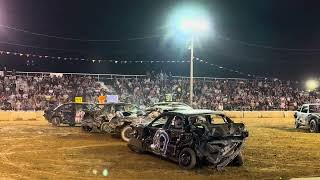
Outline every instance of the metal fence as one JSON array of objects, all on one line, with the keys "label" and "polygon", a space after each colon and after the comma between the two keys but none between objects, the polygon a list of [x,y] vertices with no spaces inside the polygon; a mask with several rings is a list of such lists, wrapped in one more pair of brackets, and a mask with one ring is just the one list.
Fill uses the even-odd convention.
[{"label": "metal fence", "polygon": [[[15,72],[16,76],[37,76],[45,77],[46,76],[57,75],[62,74],[60,75],[77,76],[90,76],[96,79],[100,80],[107,79],[122,78],[129,79],[146,77],[146,75],[133,75],[115,74],[103,74],[85,73],[71,73],[65,72],[61,73],[49,72],[29,72],[21,71],[17,71]],[[13,71],[7,71],[9,76],[12,76]]]},{"label": "metal fence", "polygon": [[[58,74],[72,76],[90,76],[98,80],[112,79],[117,78],[132,79],[143,78],[147,76],[145,75],[135,75],[115,74],[105,74],[85,73],[75,73],[65,72],[61,73],[51,72],[31,72],[21,71],[17,71],[15,72],[16,76],[39,76],[43,77],[48,76],[55,74],[57,75]],[[217,80],[242,80],[244,81],[251,80],[253,79],[239,78],[225,78],[205,77],[192,77],[196,80],[202,80],[206,81],[206,80],[210,81]],[[185,76],[172,76],[172,78],[177,79],[188,79],[191,77]],[[13,71],[7,71],[8,75],[7,73],[8,76],[12,76]]]}]

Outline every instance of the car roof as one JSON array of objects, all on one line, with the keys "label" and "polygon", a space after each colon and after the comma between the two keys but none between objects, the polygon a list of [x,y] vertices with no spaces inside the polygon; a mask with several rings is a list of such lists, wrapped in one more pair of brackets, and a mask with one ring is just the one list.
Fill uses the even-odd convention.
[{"label": "car roof", "polygon": [[218,111],[214,111],[205,109],[194,109],[190,110],[176,110],[167,112],[167,114],[179,114],[189,116],[197,115],[210,114],[220,115],[224,115],[224,113]]},{"label": "car roof", "polygon": [[309,104],[304,104],[301,106],[310,105],[320,105],[320,103],[313,103]]},{"label": "car roof", "polygon": [[170,104],[168,105],[172,104],[177,105],[175,104],[182,105],[188,105],[182,102],[160,102],[158,103],[154,103],[154,105],[165,105]]},{"label": "car roof", "polygon": [[71,102],[69,103],[64,103],[67,104],[85,104],[100,105],[113,105],[111,104],[120,105],[132,105],[129,103],[125,103],[121,102],[117,103],[113,102],[105,103],[93,103],[85,102],[79,103],[75,102]]}]

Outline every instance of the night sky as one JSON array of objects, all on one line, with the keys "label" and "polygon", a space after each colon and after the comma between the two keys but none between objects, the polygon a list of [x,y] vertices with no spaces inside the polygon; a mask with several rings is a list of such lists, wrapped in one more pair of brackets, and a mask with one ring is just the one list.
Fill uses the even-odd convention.
[{"label": "night sky", "polygon": [[[136,60],[175,60],[188,59],[189,53],[187,44],[182,37],[178,40],[174,35],[168,35],[167,21],[174,10],[187,4],[195,4],[202,7],[209,12],[212,26],[214,33],[200,38],[196,43],[195,56],[224,67],[241,71],[247,74],[253,74],[284,79],[305,79],[319,76],[320,56],[320,44],[319,1],[285,0],[251,0],[241,1],[237,0],[203,1],[154,1],[150,0],[140,1],[125,0],[107,1],[97,0],[93,1],[69,0],[0,0],[0,24],[37,33],[86,40],[91,39],[102,39],[121,40],[114,42],[95,42],[66,40],[44,37],[16,31],[0,27],[0,49],[4,50],[55,56],[101,59]],[[34,58],[30,59],[20,57],[0,55],[0,64],[10,69],[15,68],[19,70],[38,71],[79,72],[143,74],[150,69],[170,71],[178,75],[188,75],[190,65],[186,63],[174,64],[131,64],[93,63],[72,61],[61,63],[54,61]],[[236,77],[244,77],[246,76],[214,68],[204,64],[195,63],[195,76]],[[40,48],[23,47],[5,44],[3,42],[35,46]],[[147,37],[157,35],[156,37],[139,40],[127,40],[136,37]],[[26,66],[26,60],[34,61],[33,65]]]}]

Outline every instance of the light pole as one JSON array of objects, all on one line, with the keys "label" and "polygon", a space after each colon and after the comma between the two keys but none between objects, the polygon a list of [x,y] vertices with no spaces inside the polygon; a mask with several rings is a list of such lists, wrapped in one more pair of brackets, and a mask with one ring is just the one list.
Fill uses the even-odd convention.
[{"label": "light pole", "polygon": [[193,103],[193,76],[194,72],[193,70],[194,52],[194,43],[195,37],[197,34],[202,33],[208,31],[209,27],[209,22],[203,19],[191,18],[193,19],[185,19],[185,20],[181,22],[181,29],[182,29],[187,32],[190,33],[191,38],[190,49],[190,94],[189,100],[190,102],[191,107]]},{"label": "light pole", "polygon": [[194,36],[193,34],[191,38],[190,51],[191,52],[190,55],[191,53],[190,60],[190,106],[192,106],[193,102],[193,67],[194,53],[193,55],[194,51]]},{"label": "light pole", "polygon": [[195,38],[202,35],[210,30],[210,24],[209,20],[208,15],[203,9],[198,6],[186,6],[186,7],[177,11],[171,19],[171,27],[178,28],[180,32],[178,33],[182,33],[181,32],[189,37],[188,40],[191,36],[191,42],[189,47],[190,49],[190,85],[189,100],[191,107],[193,103],[193,77],[194,71],[193,67],[194,55],[194,44]]}]

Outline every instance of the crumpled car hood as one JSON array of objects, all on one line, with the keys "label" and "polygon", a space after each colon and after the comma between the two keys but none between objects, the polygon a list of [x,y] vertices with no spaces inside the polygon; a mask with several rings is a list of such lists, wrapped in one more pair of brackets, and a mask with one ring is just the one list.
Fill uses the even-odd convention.
[{"label": "crumpled car hood", "polygon": [[228,124],[214,125],[207,124],[205,129],[206,133],[205,134],[210,137],[222,138],[227,137],[240,137],[245,138],[249,136],[249,134],[245,127],[246,126],[242,123],[232,123]]}]

